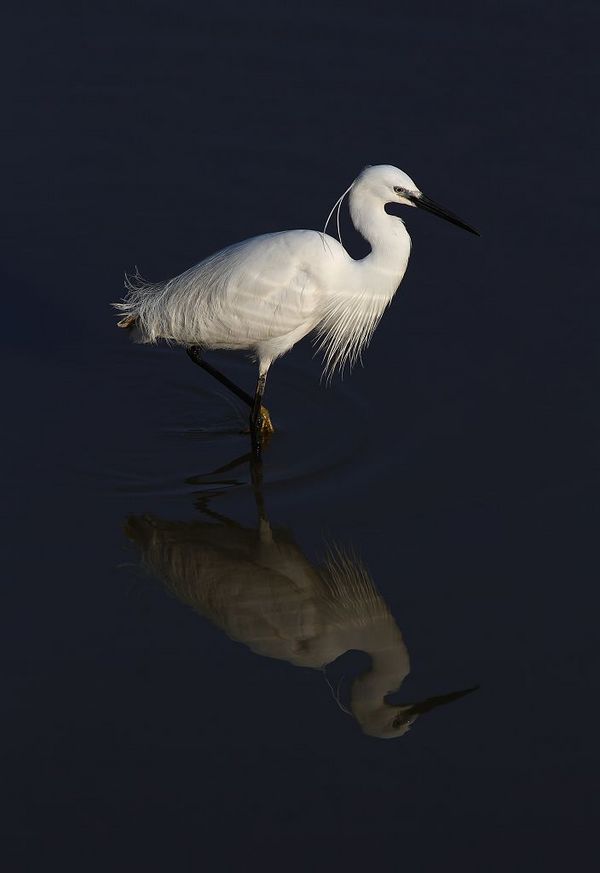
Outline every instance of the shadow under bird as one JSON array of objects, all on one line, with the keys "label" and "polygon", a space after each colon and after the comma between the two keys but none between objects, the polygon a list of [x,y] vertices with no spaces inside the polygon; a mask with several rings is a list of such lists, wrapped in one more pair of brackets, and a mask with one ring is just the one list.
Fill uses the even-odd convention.
[{"label": "shadow under bird", "polygon": [[[323,352],[325,375],[355,364],[368,344],[379,321],[405,275],[412,242],[402,219],[385,211],[386,203],[423,209],[477,235],[477,230],[424,195],[408,175],[392,165],[366,167],[334,205],[323,231],[295,230],[264,234],[229,246],[210,256],[173,279],[160,283],[147,283],[137,274],[126,278],[126,297],[114,306],[123,313],[118,327],[130,329],[135,342],[152,343],[162,339],[185,348],[191,359],[217,379],[251,407],[250,424],[254,444],[259,447],[261,438],[273,431],[270,415],[262,403],[267,375],[272,362],[290,350],[301,338],[314,331],[318,348]],[[254,396],[249,395],[203,359],[205,350],[248,350],[258,362],[259,375]],[[354,227],[370,245],[370,253],[360,260],[353,259],[339,241],[325,232],[336,209],[339,236],[339,210],[346,194]]]},{"label": "shadow under bird", "polygon": [[125,526],[126,535],[139,547],[145,568],[182,602],[223,630],[229,637],[248,646],[256,654],[286,661],[296,666],[325,671],[326,666],[349,651],[365,652],[370,658],[371,666],[351,682],[348,710],[366,734],[383,739],[403,736],[420,714],[458,699],[476,689],[471,688],[428,698],[417,703],[393,704],[385,699],[399,688],[411,670],[409,657],[399,626],[360,560],[338,548],[330,549],[324,562],[318,565],[308,560],[287,530],[270,526],[260,495],[256,495],[259,520],[256,528],[246,527],[205,507],[206,520],[190,522],[169,521],[149,515],[130,517]]}]

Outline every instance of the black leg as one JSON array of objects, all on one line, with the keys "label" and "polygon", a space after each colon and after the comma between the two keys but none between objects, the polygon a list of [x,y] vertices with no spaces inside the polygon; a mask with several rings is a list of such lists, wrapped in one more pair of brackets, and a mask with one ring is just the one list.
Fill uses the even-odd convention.
[{"label": "black leg", "polygon": [[250,422],[251,427],[260,429],[262,426],[262,402],[266,381],[266,372],[259,375],[253,401]]},{"label": "black leg", "polygon": [[268,434],[273,433],[273,427],[267,410],[262,407],[262,399],[266,381],[267,371],[259,375],[258,381],[254,397],[240,388],[222,373],[202,359],[202,350],[200,346],[190,346],[186,351],[191,360],[212,376],[234,394],[250,406],[251,410],[250,421],[250,429],[252,441],[253,453],[256,458],[260,458],[261,445],[263,431]]},{"label": "black leg", "polygon": [[197,346],[193,346],[186,349],[188,355],[192,361],[203,369],[212,376],[253,409],[255,401],[251,395],[240,388],[223,374],[215,368],[202,359],[202,349]]},{"label": "black leg", "polygon": [[252,487],[255,499],[258,515],[260,521],[268,522],[263,494],[263,470],[260,456],[251,456],[250,461],[250,468]]},{"label": "black leg", "polygon": [[261,420],[262,422],[261,406],[262,408],[262,399],[264,392],[266,381],[266,373],[264,373],[259,375],[256,388],[255,395],[253,400],[251,418],[251,424],[255,424]]},{"label": "black leg", "polygon": [[266,383],[267,371],[259,374],[250,419],[250,427],[254,457],[260,458],[263,436],[264,414],[262,404],[262,400]]}]

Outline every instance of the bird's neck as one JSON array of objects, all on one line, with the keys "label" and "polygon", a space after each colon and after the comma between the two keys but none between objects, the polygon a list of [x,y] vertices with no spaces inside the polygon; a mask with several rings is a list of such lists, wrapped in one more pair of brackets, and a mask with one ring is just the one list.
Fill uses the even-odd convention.
[{"label": "bird's neck", "polygon": [[381,705],[388,694],[398,689],[410,671],[410,659],[399,629],[390,615],[386,622],[382,622],[378,630],[378,638],[361,640],[361,648],[371,656],[371,667],[355,680],[352,689],[352,709],[356,714],[369,710],[374,706]]},{"label": "bird's neck", "polygon": [[370,245],[372,251],[359,262],[363,271],[369,273],[370,281],[382,287],[392,289],[388,292],[393,295],[404,276],[410,255],[411,241],[403,222],[398,218],[385,212],[385,205],[380,199],[362,191],[358,185],[356,189],[351,189],[349,201],[350,213],[354,226]]}]

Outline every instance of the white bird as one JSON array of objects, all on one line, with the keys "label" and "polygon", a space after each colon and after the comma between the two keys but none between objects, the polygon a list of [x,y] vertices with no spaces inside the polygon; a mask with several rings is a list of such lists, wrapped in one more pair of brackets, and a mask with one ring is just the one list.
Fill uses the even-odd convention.
[{"label": "white bird", "polygon": [[[269,233],[232,245],[212,255],[170,281],[154,284],[144,282],[138,274],[126,278],[126,297],[114,306],[125,314],[118,326],[131,329],[135,342],[154,343],[161,339],[184,347],[192,359],[251,406],[250,424],[255,444],[259,446],[261,436],[273,430],[268,411],[262,404],[267,374],[273,361],[290,350],[302,338],[314,330],[318,347],[324,354],[324,373],[328,375],[358,362],[380,319],[405,275],[412,243],[402,219],[385,211],[388,202],[425,209],[477,235],[476,230],[425,196],[406,173],[388,164],[365,168],[333,206],[323,231],[297,230]],[[259,377],[253,398],[202,359],[205,349],[248,350],[258,362]],[[336,208],[339,236],[339,210],[348,193],[351,221],[370,246],[371,252],[359,261],[352,258],[340,242],[325,232]]]},{"label": "white bird", "polygon": [[261,504],[263,499],[257,494],[258,527],[246,527],[205,507],[207,521],[179,522],[148,515],[129,517],[125,527],[126,535],[139,546],[144,566],[180,600],[256,653],[326,674],[326,667],[348,651],[361,651],[369,654],[371,666],[351,682],[349,710],[365,733],[382,738],[402,737],[419,715],[457,699],[476,689],[469,688],[411,703],[393,704],[386,697],[400,688],[410,671],[410,660],[400,629],[362,562],[338,549],[330,550],[323,565],[309,561],[286,529],[272,527]]}]

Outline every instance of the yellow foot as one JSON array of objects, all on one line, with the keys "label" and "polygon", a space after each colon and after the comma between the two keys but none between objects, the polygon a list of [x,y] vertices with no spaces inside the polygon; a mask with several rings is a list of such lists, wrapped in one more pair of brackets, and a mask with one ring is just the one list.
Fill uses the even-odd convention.
[{"label": "yellow foot", "polygon": [[135,324],[137,320],[137,316],[131,314],[125,316],[117,322],[117,327],[124,329],[131,329]]},{"label": "yellow foot", "polygon": [[263,436],[270,435],[276,431],[272,423],[269,412],[265,406],[261,406],[261,413],[262,419],[261,432]]},{"label": "yellow foot", "polygon": [[[271,420],[270,414],[267,408],[261,405],[261,418],[260,435],[261,439],[267,442],[275,431],[274,425]],[[250,433],[252,429],[252,426],[244,431],[246,433]]]}]

